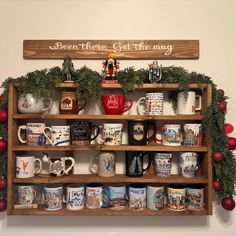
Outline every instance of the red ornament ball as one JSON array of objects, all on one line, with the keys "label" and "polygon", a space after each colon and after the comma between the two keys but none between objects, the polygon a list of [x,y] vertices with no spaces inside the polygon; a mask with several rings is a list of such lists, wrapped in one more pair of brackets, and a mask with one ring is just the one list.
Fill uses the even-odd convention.
[{"label": "red ornament ball", "polygon": [[4,96],[2,95],[0,95],[0,103],[3,103],[4,101]]},{"label": "red ornament ball", "polygon": [[222,153],[217,151],[218,152],[214,152],[213,155],[213,159],[214,161],[219,162],[223,159],[223,157]]},{"label": "red ornament ball", "polygon": [[7,112],[6,111],[1,109],[0,112],[0,122],[5,122],[7,119]]},{"label": "red ornament ball", "polygon": [[219,191],[222,187],[222,185],[220,181],[219,180],[215,180],[215,182],[214,180],[212,186],[215,191]]},{"label": "red ornament ball", "polygon": [[226,210],[229,210],[230,211],[234,209],[235,207],[235,202],[233,198],[229,197],[225,197],[225,199],[224,197],[221,203],[222,207]]},{"label": "red ornament ball", "polygon": [[6,187],[7,183],[5,178],[1,178],[0,181],[0,189],[4,189]]},{"label": "red ornament ball", "polygon": [[224,90],[220,89],[218,89],[217,92],[219,95],[224,96],[224,92],[225,94]]},{"label": "red ornament ball", "polygon": [[227,103],[225,102],[219,102],[217,105],[218,109],[223,112],[225,112],[227,108]]},{"label": "red ornament ball", "polygon": [[0,212],[2,212],[6,210],[7,208],[7,200],[5,199],[0,199]]},{"label": "red ornament ball", "polygon": [[4,151],[5,150],[7,145],[5,141],[5,140],[0,137],[0,151]]},{"label": "red ornament ball", "polygon": [[234,130],[234,128],[232,124],[226,123],[224,125],[224,132],[227,134],[229,134],[233,132]]},{"label": "red ornament ball", "polygon": [[236,138],[230,137],[228,139],[228,146],[230,150],[235,150],[236,148]]}]

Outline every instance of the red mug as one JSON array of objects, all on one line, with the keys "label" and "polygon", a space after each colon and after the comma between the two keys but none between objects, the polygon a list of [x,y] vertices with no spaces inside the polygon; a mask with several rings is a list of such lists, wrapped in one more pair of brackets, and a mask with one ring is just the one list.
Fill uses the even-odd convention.
[{"label": "red mug", "polygon": [[[130,98],[126,98],[124,95],[118,94],[106,94],[102,96],[102,103],[104,110],[106,114],[114,115],[118,115],[123,113],[129,110],[132,106],[132,101]],[[126,105],[126,103],[130,103]]]}]

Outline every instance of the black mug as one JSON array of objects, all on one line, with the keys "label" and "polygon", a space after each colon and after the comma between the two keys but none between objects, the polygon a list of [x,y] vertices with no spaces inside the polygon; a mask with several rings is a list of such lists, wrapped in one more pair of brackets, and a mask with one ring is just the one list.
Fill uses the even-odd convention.
[{"label": "black mug", "polygon": [[136,151],[127,151],[126,154],[126,175],[132,177],[138,177],[143,176],[143,173],[149,169],[151,162],[151,158],[149,155],[148,160],[148,164],[146,168],[143,168],[143,160],[145,155],[149,153],[148,152]]},{"label": "black mug", "polygon": [[[155,131],[155,124],[153,123],[148,123],[148,121],[142,120],[131,120],[129,121],[128,122],[128,133],[129,145],[146,145],[148,141],[149,143],[154,137]],[[148,136],[148,132],[152,125],[153,127],[153,133],[150,137],[146,137]]]},{"label": "black mug", "polygon": [[[79,145],[89,145],[91,141],[95,139],[99,134],[99,127],[96,125],[92,125],[92,122],[84,121],[75,121],[71,126],[71,134],[72,144]],[[93,133],[95,135],[92,137]]]}]

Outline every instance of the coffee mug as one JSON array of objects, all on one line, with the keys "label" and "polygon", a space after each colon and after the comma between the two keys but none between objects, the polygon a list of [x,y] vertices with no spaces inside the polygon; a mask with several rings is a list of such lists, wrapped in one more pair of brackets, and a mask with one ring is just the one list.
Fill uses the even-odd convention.
[{"label": "coffee mug", "polygon": [[[96,125],[92,125],[92,122],[84,121],[75,121],[71,126],[71,132],[72,144],[77,145],[81,145],[81,146],[85,145],[89,145],[91,141],[95,139],[99,134],[99,127]],[[93,138],[92,136],[93,134]]]},{"label": "coffee mug", "polygon": [[[50,143],[53,146],[66,146],[70,145],[70,126],[53,126],[49,127],[45,127],[43,130],[43,133],[46,138]],[[48,134],[45,132],[48,130],[50,134],[49,137]]]},{"label": "coffee mug", "polygon": [[[177,114],[180,115],[194,115],[196,111],[202,110],[201,109],[201,103],[202,98],[200,95],[196,95],[196,92],[192,91],[188,91],[186,95],[184,92],[179,92],[178,95],[177,110]],[[198,103],[198,106],[195,105]]]},{"label": "coffee mug", "polygon": [[106,114],[114,115],[118,115],[123,113],[129,110],[132,106],[132,101],[130,98],[126,98],[124,95],[118,94],[106,94],[102,96],[102,103],[104,110]]},{"label": "coffee mug", "polygon": [[144,209],[146,206],[146,186],[144,184],[134,183],[129,185],[129,208],[135,210],[144,210]]},{"label": "coffee mug", "polygon": [[164,207],[164,186],[156,186],[148,185],[147,188],[147,208],[154,210],[162,210]]},{"label": "coffee mug", "polygon": [[[164,94],[162,93],[146,93],[146,95],[145,97],[141,97],[138,101],[138,107],[137,105],[138,111],[138,113],[141,115],[163,115],[163,102]],[[145,108],[140,108],[143,107]]]},{"label": "coffee mug", "polygon": [[85,200],[85,190],[84,186],[77,184],[71,184],[66,187],[66,206],[68,210],[72,210],[72,211],[76,210],[80,210],[80,209],[84,208]]},{"label": "coffee mug", "polygon": [[201,128],[201,124],[185,124],[184,127],[184,133],[183,144],[187,146],[192,146],[194,145],[201,146],[202,142],[202,135]]},{"label": "coffee mug", "polygon": [[180,146],[182,141],[182,136],[180,128],[181,128],[179,124],[165,124],[163,130],[163,137],[162,144],[168,146]]},{"label": "coffee mug", "polygon": [[124,185],[115,185],[113,186],[109,186],[109,192],[110,200],[109,205],[111,209],[117,210],[121,210],[125,208],[126,204],[126,197],[127,199],[126,192],[126,186]]},{"label": "coffee mug", "polygon": [[163,142],[163,126],[158,126],[157,128],[156,126],[155,136],[154,134],[154,139],[157,144],[162,144]]},{"label": "coffee mug", "polygon": [[186,190],[184,186],[178,185],[170,185],[167,189],[167,205],[170,210],[177,211],[181,211],[185,210],[185,206]]},{"label": "coffee mug", "polygon": [[91,173],[96,174],[103,177],[110,177],[115,176],[116,172],[115,163],[115,154],[112,152],[101,152],[98,157],[93,157],[95,158],[91,159],[90,166],[89,166]]},{"label": "coffee mug", "polygon": [[[18,127],[18,138],[21,143],[26,144],[30,146],[42,145],[45,144],[45,139],[43,134],[43,130],[45,127],[45,123],[27,123],[26,125],[22,125]],[[22,136],[22,130],[25,130],[26,132],[26,138],[25,140]]]},{"label": "coffee mug", "polygon": [[151,163],[151,159],[149,155],[148,159],[148,164],[146,168],[143,168],[143,164],[144,160],[143,160],[145,155],[148,154],[140,151],[127,151],[126,154],[126,175],[132,177],[138,177],[143,176],[143,173],[147,171],[149,168]]},{"label": "coffee mug", "polygon": [[63,205],[63,188],[62,186],[58,184],[59,185],[49,185],[44,187],[44,204],[45,210],[54,211],[54,210],[58,210],[62,209]]},{"label": "coffee mug", "polygon": [[38,194],[38,190],[37,186],[33,185],[26,185],[22,186],[17,186],[18,198],[18,203],[21,205],[29,205],[34,203],[36,198]]},{"label": "coffee mug", "polygon": [[180,175],[186,177],[191,178],[195,176],[197,171],[199,167],[198,164],[199,166],[198,154],[194,152],[184,152],[180,154],[179,169]]},{"label": "coffee mug", "polygon": [[100,183],[88,183],[86,187],[86,207],[91,209],[95,209],[104,207],[104,208],[109,206],[109,191],[103,188],[103,185]]},{"label": "coffee mug", "polygon": [[[132,145],[145,145],[153,139],[155,132],[155,124],[149,123],[147,122],[149,121],[141,120],[129,120],[128,123],[128,136],[129,144]],[[149,132],[152,128],[152,132],[153,131],[151,136],[147,137]]]},{"label": "coffee mug", "polygon": [[169,177],[171,173],[172,161],[172,153],[154,153],[154,158],[155,174],[159,177]]},{"label": "coffee mug", "polygon": [[99,127],[103,129],[102,134],[103,138],[102,139],[98,137],[99,140],[105,144],[103,145],[121,145],[122,143],[123,125],[122,123],[104,123],[103,126]]},{"label": "coffee mug", "polygon": [[204,186],[200,185],[193,185],[191,186],[187,186],[186,191],[186,205],[189,210],[195,210],[193,211],[201,210],[203,209],[205,204],[204,201]]},{"label": "coffee mug", "polygon": [[[38,174],[42,169],[42,161],[38,158],[33,157],[35,156],[16,156],[16,178],[29,178],[35,176],[35,174]],[[38,162],[38,166],[37,164]]]}]

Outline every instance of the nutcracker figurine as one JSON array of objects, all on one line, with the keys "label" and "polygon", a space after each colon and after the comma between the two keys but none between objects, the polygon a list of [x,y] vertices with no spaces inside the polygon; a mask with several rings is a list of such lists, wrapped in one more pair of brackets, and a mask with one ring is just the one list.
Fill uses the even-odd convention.
[{"label": "nutcracker figurine", "polygon": [[158,63],[155,59],[155,61],[153,61],[153,63],[149,65],[149,81],[154,84],[161,80],[162,74],[162,66],[160,67],[159,68]]},{"label": "nutcracker figurine", "polygon": [[62,65],[62,77],[65,83],[66,82],[73,82],[73,77],[78,77],[79,74],[78,71],[75,70],[71,59],[69,56],[66,56],[62,59],[64,59],[64,61]]},{"label": "nutcracker figurine", "polygon": [[110,80],[114,80],[117,75],[120,68],[119,67],[119,62],[116,58],[115,55],[111,52],[109,52],[108,55],[107,59],[103,62],[103,66],[102,71],[104,79]]}]

